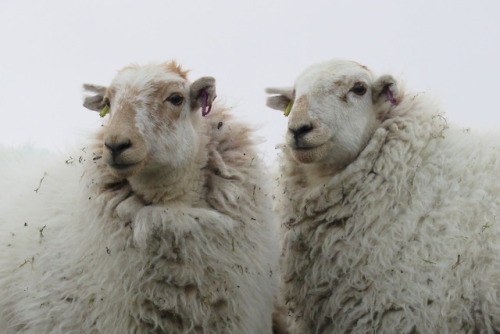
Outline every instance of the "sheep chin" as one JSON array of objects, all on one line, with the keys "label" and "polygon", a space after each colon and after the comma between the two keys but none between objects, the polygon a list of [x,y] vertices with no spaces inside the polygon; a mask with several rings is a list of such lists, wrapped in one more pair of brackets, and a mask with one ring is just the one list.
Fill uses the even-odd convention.
[{"label": "sheep chin", "polygon": [[292,148],[292,154],[295,160],[300,163],[306,163],[304,164],[320,162],[325,157],[328,150],[327,144],[321,144],[318,146],[307,148],[302,148],[300,147]]}]

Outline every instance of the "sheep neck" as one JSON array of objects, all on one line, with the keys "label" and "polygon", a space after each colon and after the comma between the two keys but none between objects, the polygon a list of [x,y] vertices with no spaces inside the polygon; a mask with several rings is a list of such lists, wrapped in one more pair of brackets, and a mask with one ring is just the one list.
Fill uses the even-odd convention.
[{"label": "sheep neck", "polygon": [[312,164],[302,165],[303,172],[306,178],[308,187],[314,187],[323,184],[327,182],[335,175],[341,171],[346,167],[337,163],[314,163]]},{"label": "sheep neck", "polygon": [[315,187],[326,183],[333,177],[345,169],[346,167],[354,158],[347,156],[342,159],[335,157],[325,159],[319,162],[309,163],[303,163],[297,162],[290,151],[291,150],[286,150],[286,155],[291,167],[294,166],[291,173],[295,175],[300,175],[300,183],[302,187]]}]

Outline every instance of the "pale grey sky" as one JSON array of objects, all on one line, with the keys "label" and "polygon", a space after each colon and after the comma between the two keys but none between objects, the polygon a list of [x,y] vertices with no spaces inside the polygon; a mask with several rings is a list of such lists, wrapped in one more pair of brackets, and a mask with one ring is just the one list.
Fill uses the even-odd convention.
[{"label": "pale grey sky", "polygon": [[46,0],[3,0],[0,4],[0,145],[18,146],[28,142],[39,148],[64,150],[81,141],[84,135],[100,125],[99,115],[81,107],[82,95],[81,84],[85,82],[108,85],[117,70],[129,64],[175,59],[191,70],[190,79],[212,74],[217,80],[218,97],[234,108],[234,113],[258,126],[260,135],[266,139],[261,148],[270,160],[275,154],[274,146],[282,139],[287,121],[280,113],[265,106],[264,87],[291,85],[299,73],[312,63],[333,58],[349,58],[363,63],[379,74],[389,72],[406,80],[408,89],[416,91],[428,91],[437,97],[451,122],[475,129],[500,129],[500,107],[496,101],[500,74],[500,1],[441,1],[437,0],[403,1],[331,1],[261,0],[245,1],[213,0],[209,1],[129,0]]}]

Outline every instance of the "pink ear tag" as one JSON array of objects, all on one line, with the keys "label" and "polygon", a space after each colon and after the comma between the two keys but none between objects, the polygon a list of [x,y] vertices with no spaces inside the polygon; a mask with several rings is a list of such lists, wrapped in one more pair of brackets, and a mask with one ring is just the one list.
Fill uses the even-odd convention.
[{"label": "pink ear tag", "polygon": [[208,100],[208,93],[204,90],[203,89],[201,93],[202,103],[202,107],[201,105],[202,112],[202,116],[204,117],[210,113],[212,106],[211,102],[209,105]]}]

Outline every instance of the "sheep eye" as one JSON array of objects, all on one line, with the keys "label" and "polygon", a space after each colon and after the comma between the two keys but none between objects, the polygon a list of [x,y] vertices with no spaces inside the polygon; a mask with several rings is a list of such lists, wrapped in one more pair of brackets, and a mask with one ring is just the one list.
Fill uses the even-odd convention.
[{"label": "sheep eye", "polygon": [[367,90],[365,86],[361,83],[357,83],[351,88],[350,92],[351,91],[355,94],[359,96],[363,96],[366,92]]},{"label": "sheep eye", "polygon": [[177,93],[173,93],[173,94],[169,96],[166,100],[167,101],[168,101],[174,105],[178,106],[181,105],[184,100],[184,97],[181,95]]}]

